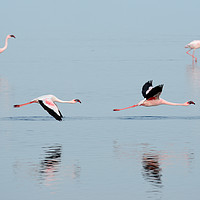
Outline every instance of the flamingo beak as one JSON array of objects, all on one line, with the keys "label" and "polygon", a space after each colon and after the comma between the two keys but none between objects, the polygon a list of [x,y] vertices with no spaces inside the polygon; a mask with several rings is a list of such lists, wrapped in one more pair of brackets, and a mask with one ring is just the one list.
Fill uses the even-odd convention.
[{"label": "flamingo beak", "polygon": [[80,103],[82,102],[78,99],[75,99],[75,101]]},{"label": "flamingo beak", "polygon": [[194,105],[196,104],[192,101],[189,101],[186,103],[190,104],[194,104]]},{"label": "flamingo beak", "polygon": [[17,38],[13,35],[10,35],[10,37]]}]

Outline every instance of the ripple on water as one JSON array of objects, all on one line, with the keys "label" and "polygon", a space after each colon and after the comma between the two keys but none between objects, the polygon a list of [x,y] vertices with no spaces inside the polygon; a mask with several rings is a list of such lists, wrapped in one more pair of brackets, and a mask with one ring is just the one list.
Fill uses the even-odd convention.
[{"label": "ripple on water", "polygon": [[[89,116],[76,116],[72,117],[64,117],[63,120],[64,121],[84,120],[106,120],[199,120],[200,118],[200,116],[127,116],[117,117],[101,116],[97,117]],[[49,116],[17,116],[13,117],[4,117],[0,118],[0,121],[55,121],[55,119],[53,117]]]},{"label": "ripple on water", "polygon": [[199,120],[200,118],[200,116],[125,116],[123,117],[119,117],[119,119],[124,120]]}]

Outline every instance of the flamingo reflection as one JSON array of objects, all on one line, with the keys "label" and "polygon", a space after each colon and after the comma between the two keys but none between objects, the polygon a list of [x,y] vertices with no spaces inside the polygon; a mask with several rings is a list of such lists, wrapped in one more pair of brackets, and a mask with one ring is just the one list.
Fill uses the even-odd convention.
[{"label": "flamingo reflection", "polygon": [[126,162],[126,158],[128,160],[133,159],[134,166],[132,167],[137,167],[137,162],[142,164],[141,168],[136,170],[134,169],[134,173],[141,173],[143,180],[147,183],[146,186],[147,187],[146,192],[147,198],[152,199],[161,199],[164,185],[164,183],[162,178],[166,169],[170,168],[175,170],[172,172],[176,173],[177,168],[180,166],[183,168],[191,170],[192,168],[192,164],[194,159],[194,155],[193,150],[184,145],[180,150],[176,148],[172,149],[177,145],[170,144],[170,149],[168,142],[166,147],[163,146],[163,150],[156,150],[151,144],[147,143],[132,143],[128,142],[124,143],[119,142],[116,140],[113,141],[113,153],[116,159],[121,160],[121,162]]},{"label": "flamingo reflection", "polygon": [[10,114],[10,109],[11,99],[12,99],[10,95],[11,95],[11,88],[9,83],[7,79],[2,77],[0,77],[0,103],[2,107],[1,111],[1,115],[5,117],[5,116]]},{"label": "flamingo reflection", "polygon": [[[76,179],[80,177],[80,173],[81,169],[80,165],[78,161],[73,161],[73,163],[68,163],[67,165],[63,166],[63,163],[61,166],[62,150],[62,145],[53,145],[55,146],[44,147],[45,149],[45,156],[42,160],[41,159],[39,172],[40,176],[40,180],[44,185],[49,186],[57,185],[59,182],[67,177],[69,177],[73,179]],[[62,174],[62,178],[61,176]]]},{"label": "flamingo reflection", "polygon": [[142,159],[142,164],[143,168],[142,173],[143,176],[146,181],[151,183],[151,189],[146,192],[148,196],[148,198],[153,198],[158,197],[156,198],[161,198],[162,189],[161,189],[163,186],[161,176],[162,178],[162,169],[160,164],[160,160],[161,154],[160,156],[158,152],[151,150],[146,153],[143,154]]},{"label": "flamingo reflection", "polygon": [[47,185],[49,185],[51,182],[56,180],[56,174],[59,170],[60,165],[61,161],[62,147],[61,145],[55,145],[57,146],[52,146],[48,147],[46,151],[45,152],[45,157],[41,162],[40,166],[40,170],[39,171],[41,175],[41,179],[43,179],[45,180]]},{"label": "flamingo reflection", "polygon": [[32,161],[24,162],[20,160],[16,160],[13,165],[14,173],[20,177],[24,176],[24,174],[27,174],[32,176],[33,180],[35,180],[41,185],[47,186],[47,187],[51,188],[51,192],[55,193],[58,189],[59,185],[63,183],[63,181],[79,180],[80,176],[81,170],[80,164],[78,160],[64,160],[63,156],[62,155],[62,145],[58,144],[56,144],[51,146],[43,147],[44,151],[42,158],[38,164]]},{"label": "flamingo reflection", "polygon": [[144,153],[142,158],[143,172],[143,176],[145,179],[146,180],[156,185],[157,186],[161,186],[162,182],[161,177],[162,176],[161,172],[162,170],[160,166],[160,155],[153,152],[151,153]]},{"label": "flamingo reflection", "polygon": [[200,87],[200,66],[198,65],[196,64],[198,63],[194,63],[191,65],[187,65],[187,73],[190,84],[192,88],[192,93],[196,95],[200,94],[199,93]]}]

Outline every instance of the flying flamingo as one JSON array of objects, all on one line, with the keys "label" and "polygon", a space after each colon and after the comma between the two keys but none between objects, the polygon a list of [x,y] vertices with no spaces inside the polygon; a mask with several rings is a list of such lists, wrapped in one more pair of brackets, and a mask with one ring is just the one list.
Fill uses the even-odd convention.
[{"label": "flying flamingo", "polygon": [[7,36],[5,40],[5,46],[2,48],[0,48],[0,53],[1,53],[7,49],[8,43],[8,39],[12,37],[15,38],[17,38],[13,35],[7,35]]},{"label": "flying flamingo", "polygon": [[16,105],[13,106],[15,107],[19,107],[34,103],[38,103],[51,115],[57,120],[62,121],[63,116],[62,115],[56,104],[53,102],[66,103],[74,104],[78,102],[80,103],[82,102],[78,99],[74,99],[70,101],[63,101],[59,99],[53,95],[45,95],[34,99],[31,101],[27,103]]},{"label": "flying flamingo", "polygon": [[[186,53],[191,56],[192,56],[193,60],[195,57],[195,62],[197,62],[197,57],[194,56],[195,50],[196,49],[200,48],[200,40],[195,40],[191,42],[184,47],[186,48],[190,48]],[[189,50],[190,52],[193,48],[193,54],[191,54],[193,55],[189,54]]]},{"label": "flying flamingo", "polygon": [[146,106],[144,107],[156,106],[166,104],[164,105],[183,106],[189,106],[191,104],[196,104],[192,101],[190,101],[183,103],[175,103],[169,102],[163,99],[159,98],[159,97],[161,93],[163,88],[163,84],[155,87],[152,86],[152,80],[150,80],[143,85],[142,90],[142,94],[145,99],[139,102],[138,104],[127,107],[120,109],[115,109],[112,111],[118,111],[127,109],[138,106]]}]

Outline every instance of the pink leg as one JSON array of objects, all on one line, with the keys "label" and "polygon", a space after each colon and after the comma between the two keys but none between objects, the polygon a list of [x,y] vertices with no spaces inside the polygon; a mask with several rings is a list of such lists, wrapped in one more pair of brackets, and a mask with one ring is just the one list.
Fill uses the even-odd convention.
[{"label": "pink leg", "polygon": [[131,106],[120,109],[113,109],[113,111],[119,111],[131,108],[138,106],[140,105],[137,104],[132,106]]},{"label": "pink leg", "polygon": [[27,103],[16,105],[13,106],[15,107],[21,107],[29,104],[36,103],[38,102],[36,101],[32,101]]},{"label": "pink leg", "polygon": [[197,62],[197,58],[194,56],[195,50],[194,48],[193,50],[193,54],[192,55],[188,52],[192,50],[193,49],[189,49],[186,53],[191,56],[192,56],[193,60],[195,57],[195,62]]},{"label": "pink leg", "polygon": [[197,57],[194,56],[195,50],[194,48],[193,53],[193,58],[195,58],[195,62],[197,62]]},{"label": "pink leg", "polygon": [[[190,51],[193,49],[189,49],[186,53],[191,56],[194,57],[194,55],[191,55],[189,52]],[[194,54],[194,52],[192,53]]]}]

